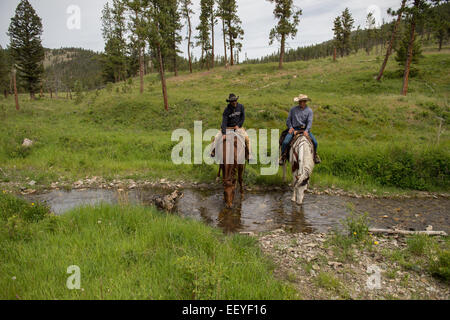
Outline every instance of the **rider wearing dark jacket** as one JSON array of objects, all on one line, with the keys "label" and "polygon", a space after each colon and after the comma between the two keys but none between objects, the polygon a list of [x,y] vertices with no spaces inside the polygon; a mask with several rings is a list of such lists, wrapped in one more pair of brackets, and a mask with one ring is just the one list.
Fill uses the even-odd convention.
[{"label": "rider wearing dark jacket", "polygon": [[237,127],[242,128],[245,120],[245,112],[244,107],[241,103],[240,105],[238,102],[235,108],[230,102],[226,108],[223,113],[222,125],[221,126],[222,134],[226,134],[226,129],[232,127]]}]

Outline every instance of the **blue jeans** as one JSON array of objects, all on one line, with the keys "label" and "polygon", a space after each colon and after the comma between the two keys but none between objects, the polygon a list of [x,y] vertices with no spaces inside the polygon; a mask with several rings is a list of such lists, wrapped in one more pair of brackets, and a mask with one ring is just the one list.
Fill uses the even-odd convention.
[{"label": "blue jeans", "polygon": [[[282,154],[284,154],[284,153],[288,147],[294,136],[294,134],[290,134],[288,133],[285,138],[282,145]],[[314,135],[309,131],[308,132],[310,137],[314,145],[316,151],[317,153],[318,143]],[[300,128],[294,128],[296,131],[300,130]]]}]

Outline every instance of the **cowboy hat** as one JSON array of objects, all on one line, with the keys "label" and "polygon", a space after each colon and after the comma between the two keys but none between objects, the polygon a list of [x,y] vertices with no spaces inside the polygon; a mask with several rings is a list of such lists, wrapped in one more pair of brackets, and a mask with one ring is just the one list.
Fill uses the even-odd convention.
[{"label": "cowboy hat", "polygon": [[305,101],[311,101],[311,100],[307,95],[301,94],[299,96],[294,98],[295,103],[296,102]]},{"label": "cowboy hat", "polygon": [[239,97],[240,96],[236,96],[236,95],[232,93],[228,96],[230,97],[225,101],[227,102],[231,102],[238,101]]}]

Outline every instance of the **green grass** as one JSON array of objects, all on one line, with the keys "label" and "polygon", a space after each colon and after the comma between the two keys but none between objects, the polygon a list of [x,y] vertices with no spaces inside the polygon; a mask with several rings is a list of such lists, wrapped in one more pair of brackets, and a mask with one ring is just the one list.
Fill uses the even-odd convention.
[{"label": "green grass", "polygon": [[345,299],[349,299],[349,294],[342,283],[335,277],[331,274],[326,272],[321,272],[316,276],[315,281],[316,285],[325,289],[330,292],[332,292],[339,295],[341,298]]},{"label": "green grass", "polygon": [[384,253],[392,260],[396,262],[405,269],[423,273],[426,272],[448,284],[450,284],[450,241],[448,237],[443,238],[441,241],[426,235],[414,235],[407,238],[406,242],[407,244],[406,248]]},{"label": "green grass", "polygon": [[[227,70],[219,67],[208,73],[183,74],[177,78],[169,76],[168,83],[170,110],[164,112],[160,85],[155,74],[145,76],[145,94],[139,95],[139,83],[110,85],[105,89],[84,94],[80,101],[52,100],[48,97],[30,102],[25,94],[20,96],[22,110],[15,112],[13,97],[0,98],[0,181],[23,182],[28,178],[36,181],[41,185],[47,185],[56,180],[72,182],[88,175],[102,176],[108,179],[119,178],[151,179],[162,178],[208,182],[214,181],[217,170],[216,166],[202,165],[173,165],[170,158],[172,148],[177,143],[170,140],[173,129],[186,128],[192,132],[194,120],[203,120],[203,130],[219,127],[226,98],[231,91],[238,94],[246,108],[246,128],[263,129],[284,129],[288,112],[293,103],[292,98],[302,92],[307,94],[314,100],[310,105],[316,114],[313,131],[319,141],[319,152],[323,161],[315,170],[311,185],[322,188],[334,186],[359,192],[400,193],[412,190],[447,191],[450,186],[450,130],[446,129],[450,116],[448,97],[450,90],[450,52],[446,47],[442,53],[427,53],[420,65],[421,73],[411,80],[409,95],[405,97],[399,95],[402,79],[389,77],[378,83],[373,79],[381,63],[381,56],[368,57],[363,53],[344,58],[333,64],[332,58],[286,63],[283,71],[277,70],[277,64],[243,65]],[[281,168],[276,176],[261,176],[259,166],[247,166],[246,183],[251,184],[282,185]],[[444,130],[437,145],[438,116],[445,119]],[[36,142],[30,150],[20,147],[24,137]],[[387,72],[398,69],[393,59],[387,66]]]},{"label": "green grass", "polygon": [[[292,287],[275,279],[272,273],[274,266],[261,252],[253,238],[238,235],[226,236],[219,231],[192,220],[188,220],[161,213],[151,208],[102,205],[94,208],[86,207],[77,209],[61,217],[46,215],[37,220],[25,220],[19,210],[12,225],[4,210],[0,212],[0,299],[233,299],[294,299],[299,297]],[[70,290],[66,287],[67,268],[72,265],[79,265],[81,273],[81,290]],[[11,208],[31,206],[23,201],[20,205],[12,204]],[[9,196],[1,195],[2,203],[9,202]],[[17,236],[26,233],[27,237]]]}]

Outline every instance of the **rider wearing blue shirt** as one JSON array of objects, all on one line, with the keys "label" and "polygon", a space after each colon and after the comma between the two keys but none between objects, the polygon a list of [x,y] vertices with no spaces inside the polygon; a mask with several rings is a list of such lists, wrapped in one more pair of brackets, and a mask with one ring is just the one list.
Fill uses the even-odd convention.
[{"label": "rider wearing blue shirt", "polygon": [[282,144],[282,155],[280,159],[280,164],[283,164],[284,162],[283,156],[294,136],[296,131],[304,130],[304,134],[306,137],[310,137],[314,145],[315,152],[314,156],[314,160],[316,164],[321,162],[319,157],[317,154],[318,143],[315,137],[311,131],[313,120],[313,113],[312,109],[307,106],[307,102],[312,100],[305,95],[301,95],[293,100],[299,104],[291,109],[288,118],[286,122],[287,127],[289,131],[284,140]]}]

